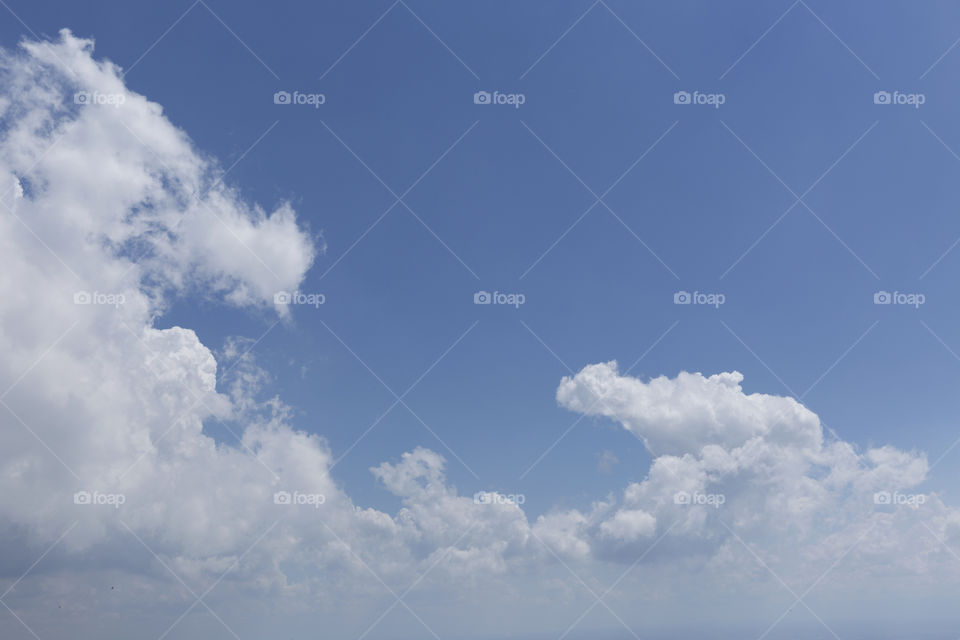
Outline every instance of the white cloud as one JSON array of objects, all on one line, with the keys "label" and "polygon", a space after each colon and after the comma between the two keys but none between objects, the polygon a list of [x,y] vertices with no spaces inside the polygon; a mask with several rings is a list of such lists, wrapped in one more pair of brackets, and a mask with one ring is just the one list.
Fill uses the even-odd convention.
[{"label": "white cloud", "polygon": [[[258,206],[247,204],[221,180],[223,170],[195,150],[187,136],[164,117],[160,106],[126,89],[114,65],[92,59],[92,41],[79,39],[64,30],[59,41],[50,45],[27,42],[21,54],[3,53],[3,65],[9,100],[3,104],[3,170],[16,185],[28,181],[30,197],[6,203],[35,230],[56,222],[61,233],[44,233],[44,242],[90,286],[131,287],[156,278],[158,285],[181,290],[190,286],[210,286],[237,304],[272,303],[274,291],[296,288],[316,254],[310,239],[297,225],[293,210],[284,202],[268,215]],[[89,252],[98,243],[113,249],[113,272],[101,273],[102,258]],[[121,96],[119,105],[96,103],[95,96]],[[87,104],[76,104],[77,96],[86,96]],[[136,265],[121,258],[136,258]]]},{"label": "white cloud", "polygon": [[[860,569],[899,578],[907,567],[918,568],[928,554],[949,554],[934,538],[928,546],[915,544],[924,521],[940,539],[957,539],[939,518],[954,521],[958,512],[945,506],[936,495],[916,491],[926,477],[928,464],[924,455],[887,446],[859,452],[850,442],[826,441],[817,416],[790,398],[742,392],[742,375],[736,372],[708,376],[683,372],[674,378],[658,377],[647,382],[619,374],[615,361],[589,366],[561,382],[556,395],[561,405],[577,412],[612,418],[644,441],[654,459],[645,480],[628,485],[619,503],[594,513],[601,535],[591,542],[594,555],[615,559],[635,553],[636,547],[624,543],[663,534],[687,540],[691,554],[702,557],[706,567],[735,571],[755,564],[746,548],[726,527],[768,552],[767,562],[785,573],[802,575],[830,565],[828,559],[841,557],[867,530],[875,531],[874,544],[859,545],[850,552]],[[885,510],[874,502],[876,492],[918,497],[923,503],[916,508]],[[885,549],[878,557],[873,551],[878,543]]]},{"label": "white cloud", "polygon": [[573,378],[564,378],[557,391],[558,403],[578,412],[615,418],[626,428],[642,438],[653,454],[681,454],[709,444],[727,447],[737,446],[757,436],[801,447],[816,446],[822,439],[822,431],[815,415],[791,398],[758,394],[743,395],[740,385],[744,376],[737,372],[706,376],[681,372],[675,380],[660,376],[646,383],[634,378],[617,376],[615,362],[587,366]]},{"label": "white cloud", "polygon": [[[472,574],[504,574],[508,558],[521,556],[529,530],[522,510],[515,504],[480,505],[445,484],[442,457],[420,448],[373,472],[405,505],[395,516],[354,505],[330,477],[333,457],[323,438],[290,429],[288,408],[277,398],[258,403],[256,395],[266,379],[241,340],[228,341],[220,362],[189,328],[155,329],[153,322],[177,296],[208,295],[232,305],[272,306],[275,290],[297,290],[315,255],[314,245],[287,203],[268,214],[219,180],[223,172],[164,117],[160,107],[126,88],[113,65],[93,60],[91,43],[64,32],[56,43],[26,43],[20,52],[0,52],[4,99],[0,106],[0,174],[10,189],[0,210],[0,293],[5,305],[0,320],[0,392],[6,389],[0,434],[0,533],[5,556],[31,558],[70,529],[48,562],[60,581],[45,586],[79,594],[91,576],[117,570],[144,579],[141,592],[126,605],[148,611],[168,600],[170,576],[162,564],[143,564],[144,544],[199,593],[230,568],[224,591],[236,584],[238,600],[280,596],[287,605],[307,607],[319,597],[350,603],[349,595],[370,591],[370,570],[398,588],[438,562],[437,575],[459,580]],[[217,443],[204,432],[204,423],[222,421],[241,437],[236,446]],[[76,93],[113,95],[118,106],[73,101]],[[76,491],[112,501],[102,505],[73,504]],[[278,491],[308,501],[303,504],[275,504]],[[71,570],[78,558],[92,559],[86,575]],[[42,606],[40,600],[27,600],[18,607]]]},{"label": "white cloud", "polygon": [[639,538],[649,538],[656,530],[656,517],[642,510],[634,509],[621,509],[615,513],[613,517],[601,523],[600,529],[603,534],[625,542],[631,542]]}]

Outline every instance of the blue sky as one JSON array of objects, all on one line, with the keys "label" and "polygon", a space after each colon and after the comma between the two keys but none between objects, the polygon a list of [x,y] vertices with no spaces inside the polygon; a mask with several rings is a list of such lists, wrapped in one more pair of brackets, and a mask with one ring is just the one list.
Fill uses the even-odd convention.
[{"label": "blue sky", "polygon": [[[645,455],[633,438],[583,421],[521,482],[519,477],[575,419],[552,400],[559,378],[589,362],[616,359],[626,368],[677,322],[633,372],[643,376],[740,370],[749,390],[777,393],[803,393],[872,327],[805,398],[827,424],[853,441],[945,450],[956,438],[953,395],[960,364],[932,334],[960,351],[952,286],[960,257],[949,253],[923,280],[919,278],[960,234],[954,210],[960,162],[940,143],[960,149],[960,134],[952,116],[957,57],[949,55],[919,78],[956,39],[948,3],[870,9],[870,29],[860,27],[866,4],[796,6],[731,69],[738,59],[790,5],[688,3],[672,8],[611,2],[609,8],[577,1],[542,5],[411,4],[372,3],[257,6],[250,3],[208,4],[243,43],[201,5],[196,5],[125,77],[131,88],[158,102],[201,148],[233,168],[226,180],[266,207],[287,198],[327,247],[301,288],[328,296],[325,307],[294,309],[292,325],[275,327],[256,350],[283,396],[300,411],[297,426],[325,435],[335,451],[344,451],[395,399],[323,326],[324,322],[399,395],[477,320],[478,324],[409,395],[409,406],[481,477],[454,463],[449,470],[458,487],[516,486],[544,509],[559,500],[582,501],[637,477],[638,467],[598,475],[595,456],[609,448],[623,461]],[[190,5],[43,5],[17,7],[23,21],[47,35],[68,24],[77,35],[96,36],[98,53],[128,68]],[[443,447],[399,404],[337,471],[349,487],[375,503],[380,499],[366,468],[415,444]],[[216,345],[233,333],[258,338],[274,320],[185,301],[158,322],[195,327],[204,342]],[[399,196],[469,128],[465,137],[404,199],[440,240],[399,203],[349,252],[351,246],[395,200],[378,176]],[[728,300],[721,309],[677,307],[671,297],[676,290],[723,292]],[[523,292],[528,300],[520,310],[472,305],[474,290]],[[720,277],[797,199],[813,183],[869,129],[865,137],[803,199],[823,222],[798,203],[724,278]],[[873,306],[875,290],[926,293],[922,309]],[[621,221],[599,203],[524,278],[520,277],[586,210],[602,192],[650,150],[604,199]],[[877,89],[927,95],[921,109],[872,103]],[[721,108],[672,103],[675,90],[725,94]],[[326,95],[322,107],[273,104],[279,89]],[[477,90],[525,94],[523,106],[473,104]],[[3,39],[10,45],[24,35],[23,25],[6,20]],[[956,481],[946,465],[937,472]]]},{"label": "blue sky", "polygon": [[[483,480],[511,483],[576,419],[556,407],[551,392],[566,370],[531,331],[574,370],[594,360],[634,361],[676,321],[678,326],[634,370],[641,376],[740,369],[753,390],[786,391],[770,370],[801,394],[876,321],[880,323],[811,393],[810,402],[827,423],[857,441],[946,449],[953,441],[950,394],[960,365],[919,322],[923,319],[950,347],[960,350],[949,284],[958,262],[948,256],[921,282],[918,277],[960,236],[951,208],[959,163],[923,126],[960,146],[950,118],[953,59],[949,56],[918,80],[953,41],[947,4],[871,11],[871,33],[857,33],[864,6],[811,7],[845,42],[838,41],[804,6],[796,6],[730,72],[726,71],[789,6],[691,4],[675,11],[610,2],[611,11],[582,2],[543,7],[409,4],[413,12],[387,2],[262,8],[251,4],[210,5],[243,43],[198,4],[126,76],[131,88],[157,101],[202,149],[232,166],[273,123],[278,123],[232,170],[228,180],[265,205],[288,197],[327,247],[302,288],[327,295],[326,307],[295,310],[293,327],[277,327],[259,348],[286,399],[304,413],[296,424],[327,436],[335,450],[345,450],[393,401],[393,397],[318,321],[325,322],[399,394],[476,321],[478,326],[410,395],[411,406]],[[50,34],[67,24],[79,35],[96,36],[98,54],[129,67],[188,7],[179,5],[106,7],[66,3],[17,7],[18,15],[36,31]],[[521,489],[548,502],[620,483],[623,477],[597,478],[595,455],[606,448],[644,454],[621,433],[600,442],[586,423],[565,439]],[[399,405],[340,471],[360,492],[372,483],[365,469],[388,454],[434,438]],[[258,337],[273,320],[183,303],[158,323],[192,326],[212,345],[235,333]],[[333,269],[325,273],[395,199],[325,128],[326,123],[399,195],[475,122],[475,129],[408,195],[408,201],[451,252],[399,204]],[[721,281],[720,276],[796,199],[724,127],[724,122],[799,195],[876,121],[876,128],[809,194],[809,204],[852,252],[799,204]],[[676,126],[605,198],[627,227],[599,204],[522,280],[520,276],[595,200],[578,178],[599,195],[676,122]],[[920,310],[875,308],[871,295],[878,289],[923,291],[930,301]],[[523,292],[529,301],[519,310],[474,307],[471,293],[480,289]],[[671,294],[682,289],[724,292],[728,301],[722,309],[677,308]],[[930,95],[921,109],[878,107],[871,94],[885,88]],[[671,94],[685,89],[729,95],[721,109],[675,106]],[[271,94],[281,89],[325,94],[322,108],[274,105]],[[522,107],[473,105],[474,90],[525,94]],[[26,30],[7,20],[4,41],[13,45]],[[475,485],[465,467],[451,466],[457,484]],[[636,233],[680,278],[676,279],[630,233]],[[528,68],[582,15],[581,21],[528,72]],[[924,25],[924,37],[912,39],[903,22]],[[340,55],[381,15],[381,21],[341,59]],[[525,128],[524,123],[558,154],[570,172]],[[753,357],[719,321],[723,320],[760,358]],[[660,64],[617,15],[663,60]]]},{"label": "blue sky", "polygon": [[[338,463],[332,477],[360,504],[392,512],[402,501],[382,488],[368,470],[423,445],[447,458],[447,481],[466,495],[485,488],[524,494],[530,518],[560,507],[582,509],[646,476],[651,456],[637,437],[606,418],[581,416],[557,404],[557,385],[587,365],[614,360],[641,380],[690,372],[742,372],[744,391],[797,397],[842,439],[864,448],[885,445],[926,451],[931,464],[955,443],[960,399],[960,310],[956,290],[960,250],[949,251],[960,235],[960,123],[956,118],[960,7],[954,3],[694,2],[331,2],[261,4],[212,0],[163,3],[5,2],[11,10],[0,23],[0,44],[9,49],[31,34],[53,38],[61,27],[96,40],[96,56],[124,67],[126,87],[163,106],[164,116],[190,136],[200,153],[217,159],[241,197],[270,209],[288,200],[318,246],[325,246],[298,288],[327,297],[320,308],[293,305],[283,321],[268,307],[241,309],[207,297],[179,296],[154,325],[189,327],[216,353],[232,335],[258,340],[251,353],[273,378],[261,395],[278,395],[293,408],[292,427],[324,437]],[[929,472],[942,497],[957,495],[956,449]],[[524,294],[521,307],[473,304],[477,290]],[[924,295],[922,306],[873,304],[878,290]],[[721,306],[674,304],[677,291],[723,294]],[[474,104],[477,90],[524,95],[523,105]],[[274,103],[277,91],[325,95],[320,107]],[[923,105],[874,104],[877,91],[923,94]],[[723,94],[722,106],[674,103],[677,91]],[[215,420],[205,421],[207,433],[232,446],[232,437]],[[600,469],[603,452],[612,452],[619,463]],[[412,384],[409,394],[363,435]]]}]

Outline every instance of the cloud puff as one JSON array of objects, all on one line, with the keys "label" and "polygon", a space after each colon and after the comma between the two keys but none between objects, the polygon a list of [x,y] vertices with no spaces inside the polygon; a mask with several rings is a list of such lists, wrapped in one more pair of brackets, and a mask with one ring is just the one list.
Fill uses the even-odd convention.
[{"label": "cloud puff", "polygon": [[[585,518],[576,536],[599,557],[624,559],[649,546],[658,535],[686,541],[687,557],[701,557],[704,566],[736,571],[757,565],[744,540],[769,552],[768,562],[791,575],[825,569],[824,560],[849,553],[863,563],[857,567],[901,578],[905,569],[925,566],[928,555],[949,553],[935,538],[956,542],[956,510],[946,507],[936,495],[916,491],[927,476],[928,464],[925,455],[884,446],[860,452],[850,442],[826,441],[818,417],[791,398],[743,392],[740,372],[705,375],[682,372],[674,378],[659,377],[646,381],[619,374],[616,362],[590,365],[560,383],[556,395],[560,405],[583,414],[612,418],[645,443],[654,460],[644,480],[629,484],[616,504],[602,504]],[[919,547],[915,542],[921,531],[933,544]],[[893,510],[885,508],[884,495],[901,504]],[[861,537],[873,542],[855,546]],[[676,553],[667,543],[664,551]]]},{"label": "cloud puff", "polygon": [[801,447],[817,447],[822,440],[822,431],[816,416],[793,399],[761,394],[744,394],[740,385],[744,377],[737,372],[719,374],[707,377],[700,374],[682,372],[674,380],[662,376],[645,383],[635,378],[618,376],[615,362],[587,366],[573,378],[564,378],[557,391],[557,401],[568,409],[590,415],[602,415],[617,420],[627,429],[643,439],[653,454],[679,454],[694,451],[711,444],[728,448],[738,446],[755,437]]},{"label": "cloud puff", "polygon": [[[275,291],[295,288],[313,262],[315,251],[311,238],[299,228],[290,205],[282,202],[271,214],[246,202],[222,181],[223,170],[196,150],[186,135],[163,116],[162,107],[125,88],[116,66],[92,59],[92,43],[64,31],[56,43],[25,42],[21,53],[3,52],[1,64],[6,98],[1,104],[3,185],[15,185],[14,198],[3,199],[22,221],[34,231],[57,225],[58,233],[42,233],[43,249],[57,256],[84,283],[117,289],[150,283],[160,288],[210,287],[238,305],[271,302]],[[96,270],[103,266],[90,249],[99,245],[110,249],[115,269],[106,273]],[[30,238],[30,249],[42,238]]]}]

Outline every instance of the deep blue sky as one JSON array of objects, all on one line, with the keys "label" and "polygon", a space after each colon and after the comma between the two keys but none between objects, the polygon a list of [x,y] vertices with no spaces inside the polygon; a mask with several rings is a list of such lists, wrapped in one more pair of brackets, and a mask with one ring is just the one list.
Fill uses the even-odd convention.
[{"label": "deep blue sky", "polygon": [[[645,475],[647,456],[632,435],[585,419],[521,481],[520,476],[577,417],[556,407],[553,394],[561,377],[590,363],[617,359],[625,369],[676,324],[632,371],[641,377],[741,370],[747,391],[800,395],[830,369],[803,401],[847,441],[925,449],[933,461],[957,439],[960,329],[956,286],[960,249],[920,278],[960,235],[960,158],[960,121],[956,119],[960,49],[930,67],[960,36],[960,6],[955,3],[831,2],[768,2],[589,2],[422,2],[356,2],[104,2],[4,0],[36,33],[49,37],[63,27],[96,40],[96,54],[129,69],[128,86],[162,105],[169,118],[230,172],[226,181],[268,209],[287,199],[326,247],[301,289],[328,297],[323,308],[294,308],[292,322],[277,325],[253,351],[276,379],[269,389],[297,408],[296,426],[326,436],[336,454],[344,452],[395,400],[350,350],[400,395],[476,321],[480,321],[404,400],[480,478],[476,478],[402,405],[396,406],[334,471],[358,503],[391,506],[366,469],[421,444],[447,455],[451,480],[465,493],[492,487],[525,493],[532,514],[558,504],[580,506]],[[213,348],[233,334],[257,338],[275,322],[272,314],[250,314],[213,303],[182,302],[158,323],[191,327]],[[349,248],[396,199],[374,174],[399,196],[469,128],[469,132],[403,199],[418,218],[399,203],[351,250]],[[920,309],[872,304],[876,290],[924,293],[927,301]],[[579,222],[527,275],[520,277],[596,199],[669,129],[668,133],[603,199]],[[523,307],[475,306],[472,293],[481,290],[524,293]],[[724,293],[722,308],[673,305],[677,290]],[[673,104],[678,89],[726,95],[722,108]],[[925,94],[922,108],[873,104],[877,90]],[[472,103],[478,89],[526,95],[521,108]],[[279,90],[325,94],[321,108],[273,104]],[[4,11],[0,42],[8,47],[30,32]],[[955,450],[931,474],[940,487],[956,486]],[[797,199],[829,170],[799,203],[732,270],[721,276]],[[608,475],[597,471],[598,455],[608,449],[621,460]],[[190,11],[146,54],[142,54],[190,7]],[[336,64],[337,59],[379,18],[379,22]],[[530,69],[573,23],[577,25]],[[765,37],[736,62],[780,18]]]}]

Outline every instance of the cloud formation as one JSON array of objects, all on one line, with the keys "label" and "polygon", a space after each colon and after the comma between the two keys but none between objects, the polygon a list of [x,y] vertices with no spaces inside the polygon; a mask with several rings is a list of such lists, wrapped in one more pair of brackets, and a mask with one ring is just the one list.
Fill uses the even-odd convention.
[{"label": "cloud formation", "polygon": [[[531,604],[561,608],[581,575],[595,576],[644,560],[644,579],[624,583],[621,598],[644,594],[653,571],[679,589],[694,576],[764,575],[756,557],[786,575],[805,577],[849,553],[847,573],[955,581],[957,573],[940,541],[960,547],[960,515],[932,493],[917,492],[929,469],[924,455],[883,446],[860,452],[852,443],[826,439],[817,416],[792,398],[744,393],[740,373],[683,373],[645,381],[620,374],[614,362],[591,365],[560,382],[556,401],[573,412],[612,419],[644,442],[653,460],[643,480],[581,509],[557,509],[530,519],[521,504],[498,493],[460,495],[444,476],[445,458],[421,447],[371,469],[373,477],[403,505],[393,514],[357,505],[331,478],[334,456],[322,437],[290,428],[290,410],[278,399],[261,401],[257,395],[265,377],[241,340],[230,342],[218,359],[190,328],[157,329],[153,324],[177,297],[200,295],[240,308],[271,308],[275,291],[295,290],[316,258],[315,244],[287,202],[267,211],[245,200],[223,180],[223,171],[166,118],[160,106],[124,86],[118,67],[93,57],[93,43],[64,31],[54,43],[25,42],[19,52],[0,51],[0,251],[1,256],[0,394],[0,543],[7,558],[2,575],[9,586],[49,544],[60,541],[44,573],[30,576],[7,598],[39,630],[61,631],[101,609],[158,612],[194,601],[171,577],[198,593],[229,574],[218,593],[244,604],[268,600],[302,612],[336,603],[345,608],[421,580],[441,602],[471,608],[453,596],[487,584],[511,596],[533,587],[545,596]],[[119,574],[130,584],[121,601],[105,602],[88,585]],[[203,431],[209,421],[222,421],[239,429],[237,446],[219,444]],[[41,614],[51,597],[74,601],[69,624]]]},{"label": "cloud formation", "polygon": [[[561,406],[576,412],[613,419],[644,442],[653,460],[645,480],[628,485],[616,505],[606,505],[592,516],[600,534],[591,548],[602,557],[635,554],[629,543],[647,543],[663,533],[692,540],[689,549],[698,551],[708,564],[724,564],[733,572],[746,561],[744,539],[770,547],[770,562],[796,574],[822,566],[824,559],[851,553],[862,562],[862,569],[900,576],[899,571],[924,564],[931,553],[945,559],[950,553],[934,537],[950,544],[960,543],[957,510],[946,507],[936,494],[919,493],[917,487],[926,480],[929,465],[924,454],[886,446],[859,451],[852,443],[825,439],[818,416],[791,398],[742,391],[743,375],[735,372],[707,376],[683,372],[674,378],[659,377],[646,381],[619,374],[616,362],[590,365],[560,383],[556,397]],[[932,544],[916,545],[917,537],[927,538]],[[866,541],[851,549],[861,537]]]},{"label": "cloud formation", "polygon": [[[290,428],[289,409],[278,399],[259,402],[256,395],[265,378],[241,339],[229,342],[219,361],[188,327],[156,328],[153,323],[177,297],[200,295],[234,307],[273,308],[273,292],[296,290],[316,255],[314,243],[286,202],[267,213],[221,180],[224,172],[164,117],[161,107],[126,88],[115,65],[93,59],[92,43],[64,31],[54,43],[25,42],[20,51],[0,53],[3,96],[0,100],[0,182],[6,186],[0,218],[0,250],[3,254],[0,385],[4,389],[0,438],[0,525],[6,557],[32,559],[57,540],[58,590],[80,590],[90,577],[67,575],[81,558],[91,574],[125,572],[153,583],[132,605],[145,607],[168,589],[172,573],[196,591],[230,572],[222,588],[307,606],[321,597],[345,601],[354,590],[369,590],[370,571],[390,584],[407,582],[443,559],[438,575],[503,574],[507,557],[519,555],[527,543],[527,521],[517,504],[478,504],[445,485],[443,457],[420,448],[374,469],[374,476],[405,505],[395,516],[355,505],[330,477],[333,457],[323,438]],[[203,430],[205,421],[232,425],[240,440],[234,445],[218,443]],[[17,560],[4,571],[10,583],[27,567]],[[29,598],[19,604],[28,609],[43,602]]]}]

